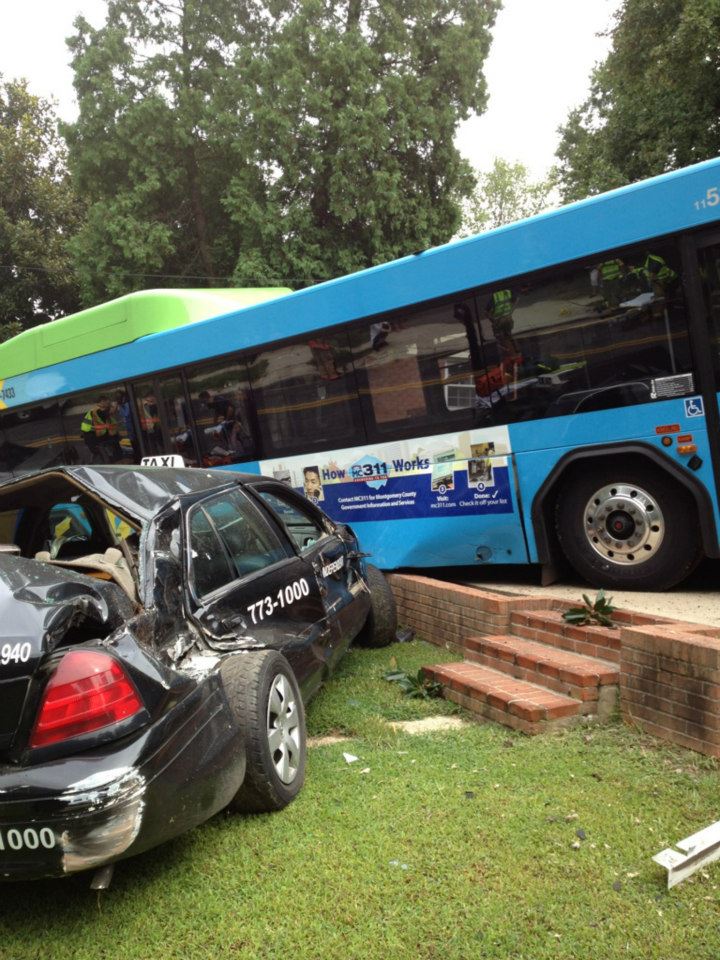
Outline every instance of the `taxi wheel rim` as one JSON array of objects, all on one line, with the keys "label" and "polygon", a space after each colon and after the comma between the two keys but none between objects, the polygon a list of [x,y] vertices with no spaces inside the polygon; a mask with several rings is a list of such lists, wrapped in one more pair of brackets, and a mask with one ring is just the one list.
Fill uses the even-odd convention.
[{"label": "taxi wheel rim", "polygon": [[619,565],[632,566],[645,563],[657,554],[665,535],[666,525],[662,510],[654,497],[640,486],[627,483],[613,483],[599,488],[587,502],[583,519],[585,537],[590,548],[603,559]]},{"label": "taxi wheel rim", "polygon": [[289,785],[297,778],[301,756],[301,741],[302,733],[296,696],[291,683],[284,674],[277,674],[271,683],[267,711],[267,735],[271,760],[276,773],[282,783]]}]

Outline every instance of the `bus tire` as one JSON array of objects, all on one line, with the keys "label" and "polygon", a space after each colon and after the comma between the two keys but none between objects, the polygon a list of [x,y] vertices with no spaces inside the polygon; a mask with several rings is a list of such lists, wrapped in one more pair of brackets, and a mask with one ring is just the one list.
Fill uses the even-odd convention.
[{"label": "bus tire", "polygon": [[229,706],[243,739],[246,762],[245,776],[241,786],[228,805],[230,812],[261,813],[281,810],[297,796],[304,782],[306,754],[306,738],[304,706],[298,685],[291,667],[285,657],[272,649],[237,654],[226,659],[220,669]]},{"label": "bus tire", "polygon": [[693,500],[685,490],[659,469],[635,462],[625,464],[619,459],[616,466],[591,460],[585,462],[583,471],[575,470],[562,486],[555,503],[555,527],[558,541],[569,563],[585,579],[598,588],[648,590],[665,590],[682,581],[697,565],[703,554],[697,514]]},{"label": "bus tire", "polygon": [[389,645],[395,640],[397,631],[397,612],[395,600],[388,582],[383,573],[373,565],[366,564],[366,580],[370,589],[371,607],[364,625],[362,629],[355,639],[357,645],[370,648],[381,648]]}]

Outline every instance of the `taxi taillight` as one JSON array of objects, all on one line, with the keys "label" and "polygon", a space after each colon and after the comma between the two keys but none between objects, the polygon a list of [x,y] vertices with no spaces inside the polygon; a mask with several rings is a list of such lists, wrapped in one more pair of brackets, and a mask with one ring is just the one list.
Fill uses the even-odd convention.
[{"label": "taxi taillight", "polygon": [[43,747],[111,726],[129,718],[142,711],[144,707],[134,686],[120,663],[113,657],[103,652],[90,650],[72,650],[64,656],[46,686],[38,715],[30,739],[30,748]]}]

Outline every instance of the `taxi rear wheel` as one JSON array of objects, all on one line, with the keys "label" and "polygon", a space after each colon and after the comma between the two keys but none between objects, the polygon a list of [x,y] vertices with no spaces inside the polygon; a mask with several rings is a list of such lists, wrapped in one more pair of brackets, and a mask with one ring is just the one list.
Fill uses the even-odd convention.
[{"label": "taxi rear wheel", "polygon": [[366,579],[370,591],[371,601],[371,607],[365,624],[355,640],[356,645],[374,648],[379,648],[387,646],[395,640],[397,629],[397,612],[395,600],[388,582],[383,573],[373,565],[366,564]]},{"label": "taxi rear wheel", "polygon": [[694,504],[689,494],[662,471],[637,463],[611,466],[594,463],[581,474],[578,470],[565,482],[556,502],[556,532],[561,547],[572,567],[594,586],[613,589],[661,590],[670,588],[685,578],[702,558],[701,538]]},{"label": "taxi rear wheel", "polygon": [[220,670],[229,704],[243,738],[246,758],[246,770],[244,782],[228,806],[231,811],[245,813],[271,812],[283,809],[297,796],[304,782],[306,754],[306,737],[304,708],[298,684],[288,661],[276,651],[268,650],[238,654],[227,659]]}]

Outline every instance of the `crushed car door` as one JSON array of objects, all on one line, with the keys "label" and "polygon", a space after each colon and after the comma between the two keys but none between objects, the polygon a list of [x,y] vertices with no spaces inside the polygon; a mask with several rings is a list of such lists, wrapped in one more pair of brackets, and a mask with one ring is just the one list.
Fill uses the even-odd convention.
[{"label": "crushed car door", "polygon": [[363,626],[368,610],[366,591],[360,575],[357,556],[351,556],[349,544],[344,541],[335,525],[309,502],[281,484],[261,483],[252,485],[252,490],[280,521],[301,557],[311,562],[320,587],[333,635],[332,663],[340,657]]},{"label": "crushed car door", "polygon": [[209,646],[220,651],[266,647],[278,649],[290,662],[306,697],[320,685],[326,672],[330,638],[325,610],[312,566],[308,560],[298,556],[264,516],[258,506],[237,488],[206,498],[192,505],[187,514],[186,532],[189,549],[189,587],[194,608],[194,618],[203,631]]}]

